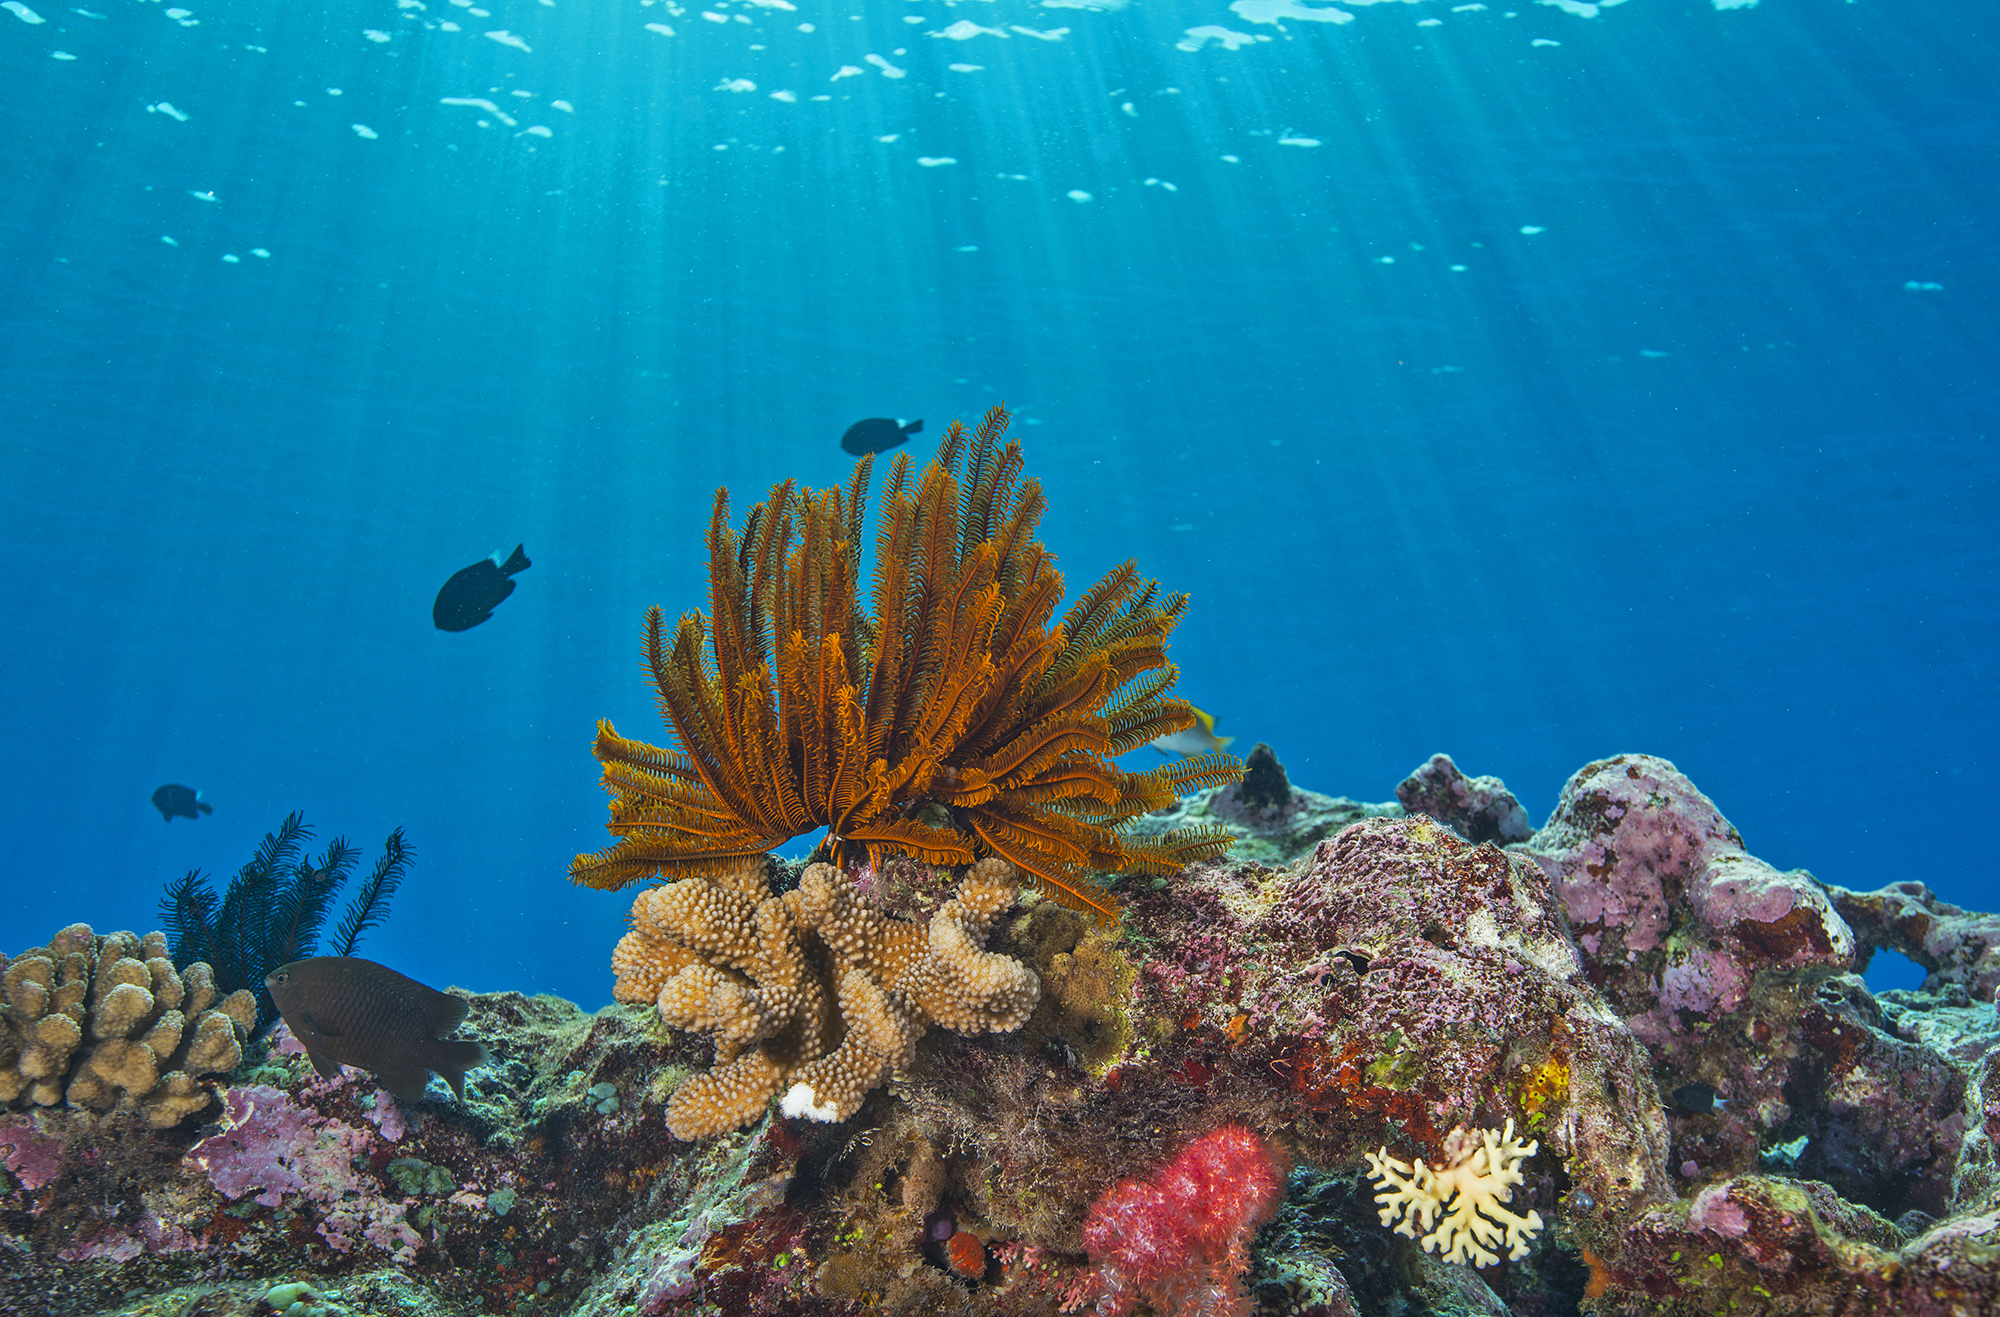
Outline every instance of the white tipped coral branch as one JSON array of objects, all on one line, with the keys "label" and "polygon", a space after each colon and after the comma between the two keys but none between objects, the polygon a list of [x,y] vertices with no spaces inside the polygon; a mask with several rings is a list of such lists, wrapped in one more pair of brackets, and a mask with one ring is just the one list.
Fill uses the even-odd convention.
[{"label": "white tipped coral branch", "polygon": [[1522,1143],[1514,1138],[1514,1122],[1510,1117],[1504,1131],[1455,1129],[1444,1143],[1443,1170],[1432,1170],[1420,1159],[1411,1165],[1388,1156],[1386,1146],[1377,1153],[1365,1154],[1371,1178],[1380,1186],[1375,1196],[1382,1225],[1397,1225],[1396,1232],[1419,1241],[1427,1252],[1438,1251],[1446,1262],[1470,1262],[1481,1269],[1499,1262],[1498,1248],[1507,1248],[1509,1259],[1522,1259],[1543,1222],[1536,1210],[1519,1216],[1502,1205],[1511,1201],[1513,1187],[1525,1182],[1520,1163],[1537,1152],[1538,1142]]}]

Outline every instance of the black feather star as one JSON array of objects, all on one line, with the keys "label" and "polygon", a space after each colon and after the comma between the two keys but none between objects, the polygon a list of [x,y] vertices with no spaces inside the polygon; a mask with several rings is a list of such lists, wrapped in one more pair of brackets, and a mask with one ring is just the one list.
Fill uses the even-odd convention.
[{"label": "black feather star", "polygon": [[355,946],[362,933],[380,924],[387,917],[388,904],[404,877],[412,856],[401,828],[396,828],[387,838],[383,855],[350,902],[335,935],[331,955],[353,956]]},{"label": "black feather star", "polygon": [[[178,969],[205,960],[212,966],[220,993],[249,988],[259,1000],[259,1033],[279,1015],[263,980],[272,969],[314,955],[333,902],[360,857],[360,850],[341,837],[334,838],[315,862],[305,852],[313,831],[297,810],[263,838],[254,856],[233,876],[220,899],[203,874],[195,870],[167,884],[158,910]],[[350,957],[361,934],[386,920],[389,901],[405,876],[413,854],[400,827],[389,834],[381,858],[353,896],[335,932],[332,954]]]}]

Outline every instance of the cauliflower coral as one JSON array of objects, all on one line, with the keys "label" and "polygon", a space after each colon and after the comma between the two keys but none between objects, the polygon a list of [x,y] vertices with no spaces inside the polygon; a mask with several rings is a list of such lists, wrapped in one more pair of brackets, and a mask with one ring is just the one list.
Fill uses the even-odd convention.
[{"label": "cauliflower coral", "polygon": [[1082,1237],[1093,1263],[1101,1317],[1125,1317],[1144,1299],[1156,1313],[1221,1317],[1253,1311],[1239,1280],[1249,1264],[1248,1246],[1258,1227],[1271,1218],[1284,1194],[1284,1162],[1256,1133],[1240,1125],[1226,1125],[1189,1143],[1152,1181],[1121,1180],[1088,1209]]},{"label": "cauliflower coral", "polygon": [[1410,1165],[1388,1156],[1386,1146],[1365,1158],[1380,1189],[1375,1196],[1383,1226],[1401,1223],[1395,1232],[1420,1241],[1426,1251],[1440,1251],[1446,1262],[1470,1262],[1481,1269],[1501,1260],[1495,1247],[1509,1247],[1508,1258],[1522,1259],[1543,1222],[1536,1210],[1520,1216],[1501,1205],[1512,1201],[1512,1187],[1525,1182],[1520,1163],[1537,1152],[1538,1142],[1523,1144],[1514,1138],[1514,1122],[1510,1117],[1504,1131],[1454,1129],[1443,1145],[1443,1170],[1431,1170],[1421,1159]]}]

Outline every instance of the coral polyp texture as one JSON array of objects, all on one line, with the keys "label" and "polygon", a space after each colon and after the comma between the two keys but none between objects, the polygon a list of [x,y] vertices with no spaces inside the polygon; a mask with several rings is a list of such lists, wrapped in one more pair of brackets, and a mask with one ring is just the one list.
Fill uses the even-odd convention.
[{"label": "coral polyp texture", "polygon": [[995,406],[973,433],[954,421],[933,460],[913,482],[907,454],[891,463],[876,530],[872,603],[863,608],[858,582],[873,458],[861,459],[845,489],[803,490],[786,481],[735,528],[725,490],[718,491],[708,535],[710,611],[683,615],[670,637],[658,608],[648,612],[644,658],[677,750],[625,738],[603,721],[594,747],[612,803],[609,830],[621,840],[572,864],[573,881],[614,890],[648,877],[716,873],[815,829],[826,829],[825,858],[903,854],[940,866],[1003,857],[1053,897],[1112,919],[1116,908],[1092,873],[1169,872],[1226,850],[1230,838],[1212,827],[1143,836],[1130,825],[1189,791],[1237,779],[1242,764],[1218,753],[1128,773],[1114,759],[1195,722],[1190,705],[1167,694],[1177,677],[1165,644],[1188,604],[1122,564],[1093,585],[1055,622],[1064,582],[1035,533],[1045,505],[1038,481],[1021,479],[1021,449],[1005,437],[1009,413]]},{"label": "coral polyp texture", "polygon": [[1389,1156],[1387,1146],[1366,1155],[1370,1177],[1377,1181],[1381,1223],[1420,1243],[1427,1253],[1435,1250],[1447,1262],[1468,1262],[1483,1268],[1499,1263],[1504,1248],[1509,1259],[1523,1259],[1544,1222],[1532,1208],[1524,1216],[1507,1209],[1515,1188],[1526,1183],[1520,1164],[1537,1152],[1537,1143],[1516,1140],[1511,1116],[1504,1131],[1455,1129],[1446,1139],[1438,1170],[1419,1158],[1412,1165]]},{"label": "coral polyp texture", "polygon": [[103,1111],[129,1106],[157,1128],[172,1126],[210,1105],[214,1095],[201,1079],[232,1070],[241,1061],[241,1048],[256,1020],[256,1000],[244,991],[219,999],[213,974],[205,961],[176,970],[163,933],[95,935],[87,924],[62,929],[48,944],[0,960],[0,1105],[48,1107],[63,1104]]},{"label": "coral polyp texture", "polygon": [[715,1066],[684,1081],[667,1107],[668,1125],[682,1139],[702,1138],[740,1127],[763,1115],[772,1097],[782,1093],[784,1114],[824,1121],[847,1120],[895,1068],[909,1064],[917,1043],[934,1022],[959,1034],[1013,1031],[1024,1023],[1040,998],[1039,979],[1019,961],[983,950],[995,917],[1015,903],[1019,887],[1011,865],[990,857],[971,867],[956,894],[924,924],[888,917],[857,891],[850,877],[831,864],[810,864],[793,891],[771,895],[761,856],[710,878],[690,877],[641,894],[632,910],[633,929],[614,950],[615,996],[623,1002],[655,1002],[663,1023],[713,1037]]}]

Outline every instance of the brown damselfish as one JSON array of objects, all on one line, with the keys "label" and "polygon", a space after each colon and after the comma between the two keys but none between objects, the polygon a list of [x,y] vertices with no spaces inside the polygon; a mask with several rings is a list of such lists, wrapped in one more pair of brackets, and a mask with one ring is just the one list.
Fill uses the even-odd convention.
[{"label": "brown damselfish", "polygon": [[470,1008],[466,999],[433,989],[374,961],[351,957],[316,957],[288,963],[269,974],[264,982],[284,1019],[322,1077],[338,1077],[343,1063],[372,1071],[383,1087],[407,1105],[422,1100],[430,1071],[442,1076],[462,1101],[464,1072],[488,1060],[488,1050],[478,1042],[444,1037],[464,1022]]}]

